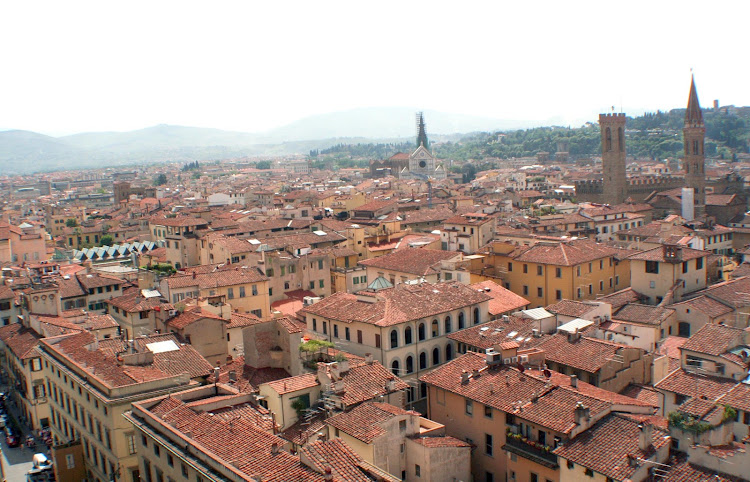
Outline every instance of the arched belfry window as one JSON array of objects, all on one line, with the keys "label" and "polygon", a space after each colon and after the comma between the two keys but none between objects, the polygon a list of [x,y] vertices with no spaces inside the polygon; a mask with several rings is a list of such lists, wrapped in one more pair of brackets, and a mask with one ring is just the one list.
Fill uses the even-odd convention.
[{"label": "arched belfry window", "polygon": [[698,140],[694,140],[693,143],[693,153],[694,155],[698,155],[699,153],[699,142]]},{"label": "arched belfry window", "polygon": [[625,151],[624,139],[624,135],[623,128],[619,126],[618,131],[618,145],[620,153]]},{"label": "arched belfry window", "polygon": [[612,135],[611,130],[608,126],[605,131],[606,151],[612,151]]}]

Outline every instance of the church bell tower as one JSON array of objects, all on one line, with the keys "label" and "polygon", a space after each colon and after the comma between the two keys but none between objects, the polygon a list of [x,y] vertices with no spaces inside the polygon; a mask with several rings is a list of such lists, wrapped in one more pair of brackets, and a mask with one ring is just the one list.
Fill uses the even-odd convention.
[{"label": "church bell tower", "polygon": [[704,150],[705,128],[693,76],[691,80],[690,90],[683,131],[684,147],[683,169],[687,186],[694,189],[694,212],[697,219],[705,215],[705,203],[706,199],[705,188],[705,155]]},{"label": "church bell tower", "polygon": [[601,136],[604,202],[611,205],[623,203],[627,197],[626,160],[625,139],[625,131],[626,115],[621,113],[614,113],[610,114],[600,114],[599,121],[601,132]]}]

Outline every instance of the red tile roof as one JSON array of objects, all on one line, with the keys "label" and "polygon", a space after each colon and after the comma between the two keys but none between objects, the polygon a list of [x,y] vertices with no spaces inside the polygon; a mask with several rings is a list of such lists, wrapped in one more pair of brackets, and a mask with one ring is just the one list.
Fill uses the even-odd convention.
[{"label": "red tile roof", "polygon": [[459,282],[445,282],[434,284],[423,283],[417,284],[399,284],[394,287],[380,290],[376,292],[366,291],[360,292],[356,295],[345,293],[336,293],[304,308],[300,313],[304,315],[308,313],[325,318],[348,322],[356,321],[381,326],[389,326],[438,315],[461,308],[474,306],[491,299],[488,295],[477,291]]},{"label": "red tile roof", "polygon": [[654,385],[656,389],[689,397],[696,397],[714,401],[729,392],[738,383],[731,379],[724,378],[692,373],[686,371],[682,369],[678,369],[669,374],[665,378]]},{"label": "red tile roof", "polygon": [[422,276],[438,273],[441,261],[446,261],[460,256],[460,253],[450,251],[436,250],[425,248],[404,248],[386,255],[358,262],[360,265],[380,269],[407,273]]},{"label": "red tile roof", "polygon": [[305,463],[318,472],[325,473],[326,469],[330,469],[332,474],[336,480],[356,482],[368,482],[374,480],[381,480],[385,482],[395,482],[401,480],[381,470],[365,461],[344,442],[338,438],[330,440],[313,442],[300,450],[300,455]]},{"label": "red tile roof", "polygon": [[524,308],[530,304],[530,301],[490,280],[472,284],[471,283],[470,287],[487,294],[492,298],[489,303],[489,314],[495,317],[513,312]]},{"label": "red tile roof", "polygon": [[371,443],[377,438],[387,433],[380,425],[384,422],[398,416],[411,415],[419,415],[415,412],[406,410],[384,403],[365,403],[348,412],[344,412],[336,415],[326,420],[326,424],[339,430],[367,444]]},{"label": "red tile roof", "polygon": [[0,327],[0,338],[15,356],[22,360],[28,359],[39,355],[35,349],[39,344],[40,337],[32,330],[24,327],[19,323],[14,323]]},{"label": "red tile roof", "polygon": [[717,356],[724,354],[730,349],[743,344],[744,339],[746,332],[742,329],[729,326],[708,323],[704,325],[687,340],[682,346],[682,350],[687,350]]},{"label": "red tile roof", "polygon": [[538,243],[527,248],[524,248],[511,254],[515,261],[554,265],[561,266],[574,266],[579,264],[617,255],[619,250],[590,240],[583,239],[579,240],[556,243]]},{"label": "red tile roof", "polygon": [[653,458],[658,450],[671,442],[668,432],[655,427],[652,432],[651,443],[647,450],[640,450],[639,445],[639,436],[641,431],[639,427],[639,421],[620,415],[609,415],[553,452],[558,456],[616,480],[627,480],[639,469],[628,462],[630,456],[645,459]]},{"label": "red tile roof", "polygon": [[538,348],[544,350],[546,359],[553,362],[591,373],[596,373],[605,365],[609,364],[618,351],[624,348],[634,348],[625,345],[587,337],[583,337],[571,342],[565,334],[556,334],[546,339]]}]

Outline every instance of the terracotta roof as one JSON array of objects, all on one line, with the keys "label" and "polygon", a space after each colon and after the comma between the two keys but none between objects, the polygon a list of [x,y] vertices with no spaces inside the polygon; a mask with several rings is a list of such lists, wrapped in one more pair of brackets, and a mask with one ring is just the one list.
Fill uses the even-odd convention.
[{"label": "terracotta roof", "polygon": [[170,340],[177,346],[178,350],[156,353],[152,364],[144,366],[137,366],[118,364],[117,354],[126,351],[127,343],[120,339],[99,340],[97,348],[93,334],[86,332],[76,334],[53,338],[47,338],[42,341],[45,350],[50,350],[67,359],[84,371],[97,378],[110,387],[119,387],[188,373],[190,378],[205,377],[212,371],[212,366],[189,345],[180,345],[173,335],[161,335],[139,338],[135,340],[138,352],[147,350],[146,344]]},{"label": "terracotta roof", "polygon": [[414,437],[410,439],[415,442],[426,447],[430,448],[461,447],[470,448],[471,444],[468,443],[450,436],[428,437]]},{"label": "terracotta roof", "polygon": [[196,273],[194,278],[192,274],[188,275],[182,275],[176,274],[166,279],[167,284],[170,289],[176,289],[196,286],[200,289],[207,289],[266,281],[269,279],[256,268],[236,267],[232,269],[222,269],[206,273]]},{"label": "terracotta roof", "polygon": [[746,480],[741,478],[719,473],[711,469],[705,468],[688,462],[687,455],[682,452],[676,452],[676,456],[671,459],[668,463],[669,467],[665,467],[665,472],[659,472],[664,475],[660,479],[666,482],[742,482]]},{"label": "terracotta roof", "polygon": [[404,248],[383,256],[378,257],[367,260],[360,261],[359,264],[364,266],[381,269],[407,273],[422,276],[438,273],[441,261],[446,261],[460,256],[460,253],[450,251],[436,250],[424,248]]},{"label": "terracotta roof", "polygon": [[686,371],[681,368],[672,372],[663,379],[654,385],[656,389],[690,397],[704,397],[709,400],[716,400],[725,394],[735,386],[737,382],[731,379],[724,378],[692,373]]},{"label": "terracotta roof", "polygon": [[0,327],[0,338],[15,356],[22,360],[39,356],[35,349],[39,344],[40,337],[32,330],[24,327],[19,323],[14,323]]},{"label": "terracotta roof", "polygon": [[[658,246],[658,247],[643,251],[635,254],[628,257],[628,259],[635,260],[667,262],[671,262],[671,259],[665,258],[665,246]],[[708,257],[711,253],[707,251],[698,250],[686,247],[680,247],[680,260],[681,262],[704,257]]]},{"label": "terracotta roof", "polygon": [[[245,364],[244,356],[239,356],[220,368],[219,378],[219,382],[227,384],[241,392],[250,392],[257,391],[260,384],[261,384],[283,379],[291,377],[286,370],[279,368],[256,368]],[[213,374],[208,377],[208,382],[214,382]],[[229,376],[233,371],[233,376]],[[231,382],[231,378],[236,379]]]},{"label": "terracotta roof", "polygon": [[705,314],[710,318],[715,318],[733,312],[733,308],[713,298],[703,295],[671,305],[675,307],[682,307],[691,310],[699,311]]},{"label": "terracotta roof", "polygon": [[[583,402],[590,410],[592,417],[608,412],[612,402],[600,397],[601,393],[606,391],[595,387],[589,393],[566,386],[552,384],[548,385],[544,378],[519,372],[516,368],[505,365],[487,367],[484,356],[470,352],[437,368],[419,379],[430,385],[436,386],[507,413],[515,414],[530,422],[563,433],[568,433],[576,426],[574,409],[578,402]],[[467,383],[462,383],[462,372],[472,373],[475,369],[480,371],[479,377],[471,376]],[[628,398],[612,393],[611,396],[618,397],[616,403],[620,404]],[[631,398],[631,405],[642,406],[647,404]]]},{"label": "terracotta roof", "polygon": [[326,420],[326,424],[335,428],[367,444],[372,443],[375,439],[387,433],[380,424],[397,416],[411,415],[415,415],[416,412],[406,410],[384,403],[375,403],[374,402],[360,405],[349,412],[344,412],[336,415]]},{"label": "terracotta roof", "polygon": [[724,354],[730,349],[743,344],[744,338],[746,333],[743,329],[722,325],[708,323],[704,325],[687,340],[682,346],[682,350],[687,350],[717,356]]},{"label": "terracotta roof", "polygon": [[[533,328],[539,325],[532,320],[527,318],[517,317],[511,315],[508,321],[497,320],[474,326],[448,334],[447,337],[452,340],[482,349],[490,348],[497,344],[513,340],[520,337],[528,340],[525,346],[529,348],[539,345],[544,339],[544,337],[533,337],[532,332]],[[514,336],[510,337],[508,335],[515,332]]]},{"label": "terracotta roof", "polygon": [[639,302],[645,298],[643,295],[635,291],[631,288],[626,288],[609,295],[598,297],[597,301],[609,303],[612,307],[613,312],[626,304]]},{"label": "terracotta roof", "polygon": [[582,263],[589,262],[616,255],[618,251],[611,247],[588,240],[583,239],[579,240],[556,243],[538,243],[525,249],[521,249],[519,253],[511,255],[515,261],[564,266],[574,266]]},{"label": "terracotta roof", "polygon": [[187,309],[181,313],[167,321],[167,326],[177,330],[181,330],[194,323],[200,320],[209,319],[220,320],[224,322],[229,322],[219,316],[205,310],[202,310],[199,306]]},{"label": "terracotta roof", "polygon": [[655,306],[636,304],[627,304],[618,310],[616,314],[611,317],[616,320],[658,326],[670,318],[676,310]]},{"label": "terracotta roof", "polygon": [[744,277],[715,284],[700,293],[704,294],[736,308],[750,306],[750,277]]},{"label": "terracotta roof", "polygon": [[565,334],[556,334],[546,339],[538,348],[544,350],[546,359],[553,362],[591,373],[595,373],[609,363],[619,350],[633,347],[588,337],[581,337],[574,341],[569,341]]},{"label": "terracotta roof", "polygon": [[357,321],[382,326],[390,326],[410,321],[438,315],[461,308],[474,306],[491,299],[489,295],[479,292],[459,282],[444,282],[433,284],[424,283],[416,284],[399,284],[394,287],[376,291],[360,291],[357,295],[345,293],[336,293],[304,308],[299,312],[303,314],[308,313],[326,318],[347,322]]},{"label": "terracotta roof", "polygon": [[564,299],[548,306],[545,309],[551,313],[559,315],[568,316],[578,318],[593,310],[597,309],[599,305],[594,303]]},{"label": "terracotta roof", "polygon": [[365,461],[342,440],[338,438],[325,441],[316,441],[300,449],[300,454],[304,461],[316,471],[324,473],[328,468],[336,480],[356,482],[368,482],[374,480],[381,480],[385,482],[395,482],[401,480],[374,466]]},{"label": "terracotta roof", "polygon": [[750,412],[750,385],[744,383],[740,383],[730,390],[720,401],[721,404],[726,404],[738,410],[741,410],[745,412]]},{"label": "terracotta roof", "polygon": [[243,313],[232,312],[231,315],[229,324],[227,325],[227,329],[239,328],[256,325],[264,322],[261,319],[254,315],[250,313],[241,314]]},{"label": "terracotta roof", "polygon": [[639,437],[640,433],[639,422],[623,415],[609,415],[553,452],[558,456],[616,480],[627,480],[639,469],[628,463],[629,457],[636,457],[644,459],[651,459],[660,448],[671,442],[668,432],[654,427],[652,433],[651,444],[646,451],[639,448]]},{"label": "terracotta roof", "polygon": [[493,316],[497,316],[522,309],[531,304],[528,300],[490,280],[472,284],[471,283],[470,287],[487,294],[492,298],[489,303],[489,313]]},{"label": "terracotta roof", "polygon": [[661,406],[661,395],[659,392],[648,386],[634,384],[630,384],[621,393],[622,395],[637,399],[647,403],[655,407]]},{"label": "terracotta roof", "polygon": [[311,388],[319,385],[316,374],[310,373],[299,375],[265,383],[268,386],[280,395],[294,392]]},{"label": "terracotta roof", "polygon": [[275,482],[298,481],[316,481],[323,482],[323,476],[301,465],[299,458],[283,450],[273,451],[271,446],[282,447],[285,441],[277,436],[258,428],[252,419],[238,417],[228,420],[213,415],[209,412],[196,410],[175,397],[168,397],[149,410],[160,422],[169,426],[197,445],[201,446],[205,454],[228,467],[233,467],[249,477],[262,477],[263,481]]},{"label": "terracotta roof", "polygon": [[[374,399],[376,397],[393,392],[407,389],[408,385],[402,380],[391,373],[391,372],[378,362],[374,362],[371,364],[362,364],[357,366],[353,366],[343,375],[342,379],[344,383],[344,394],[340,396],[342,403],[348,407]],[[386,389],[387,382],[392,380],[396,382],[391,390]]]},{"label": "terracotta roof", "polygon": [[206,219],[184,216],[174,217],[170,218],[160,217],[156,216],[149,219],[149,224],[157,225],[175,227],[192,227],[208,225],[209,223]]}]

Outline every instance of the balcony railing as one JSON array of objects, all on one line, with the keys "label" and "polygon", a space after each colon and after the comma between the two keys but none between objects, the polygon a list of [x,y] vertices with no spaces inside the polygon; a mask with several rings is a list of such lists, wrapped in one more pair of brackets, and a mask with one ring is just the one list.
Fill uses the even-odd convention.
[{"label": "balcony railing", "polygon": [[536,462],[550,468],[558,468],[558,463],[557,456],[550,451],[554,448],[547,446],[541,446],[537,443],[516,438],[511,435],[506,437],[506,443],[503,449],[510,452]]}]

